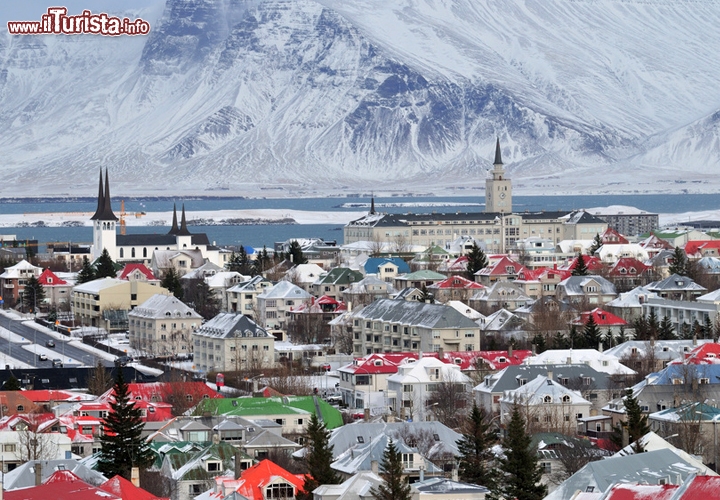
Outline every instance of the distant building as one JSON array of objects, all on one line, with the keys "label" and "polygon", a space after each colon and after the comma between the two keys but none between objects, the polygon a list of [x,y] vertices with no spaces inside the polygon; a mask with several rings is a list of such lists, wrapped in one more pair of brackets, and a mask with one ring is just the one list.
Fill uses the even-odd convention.
[{"label": "distant building", "polygon": [[590,210],[592,215],[607,222],[608,225],[623,235],[632,236],[649,233],[656,230],[659,226],[659,215],[634,208],[624,207],[609,207]]},{"label": "distant building", "polygon": [[199,314],[172,295],[156,294],[128,313],[130,347],[152,354],[163,355],[187,355],[192,352],[191,336],[194,330],[202,325],[202,318]]}]

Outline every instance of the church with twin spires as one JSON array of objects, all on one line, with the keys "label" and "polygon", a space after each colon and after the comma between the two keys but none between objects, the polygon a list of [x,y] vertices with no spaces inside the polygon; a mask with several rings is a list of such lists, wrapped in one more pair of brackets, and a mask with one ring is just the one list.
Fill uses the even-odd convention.
[{"label": "church with twin spires", "polygon": [[106,168],[104,181],[101,169],[100,174],[97,208],[91,219],[93,227],[92,259],[97,259],[106,248],[113,261],[120,263],[135,262],[149,263],[161,253],[167,259],[180,252],[185,253],[196,264],[199,260],[212,262],[222,267],[220,249],[211,244],[205,233],[192,234],[187,227],[185,208],[183,204],[179,225],[176,207],[173,208],[173,218],[170,230],[164,234],[118,234],[119,219],[112,210],[109,177]]}]

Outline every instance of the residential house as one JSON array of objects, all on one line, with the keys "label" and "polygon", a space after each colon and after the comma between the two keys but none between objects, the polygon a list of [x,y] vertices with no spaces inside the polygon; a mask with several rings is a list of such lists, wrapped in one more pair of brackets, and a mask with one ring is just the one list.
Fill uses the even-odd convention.
[{"label": "residential house", "polygon": [[621,395],[623,388],[627,386],[624,377],[614,376],[608,373],[599,371],[590,366],[577,362],[570,364],[520,365],[510,365],[495,373],[485,375],[483,382],[474,387],[473,392],[476,403],[488,413],[495,414],[500,413],[500,400],[507,391],[513,391],[528,383],[541,375],[551,378],[561,384],[566,388],[580,392],[583,398],[589,401],[592,407],[590,412],[586,412],[583,417],[599,413],[602,407],[612,400]]},{"label": "residential house", "polygon": [[338,387],[344,403],[350,408],[357,409],[369,408],[372,414],[384,414],[388,408],[387,383],[387,377],[397,373],[399,365],[408,360],[417,360],[417,353],[401,353],[370,354],[361,358],[357,358],[350,364],[342,367],[337,370],[340,376],[339,387]]},{"label": "residential house", "polygon": [[233,286],[227,290],[227,300],[229,312],[236,312],[241,313],[249,317],[255,321],[259,321],[257,314],[258,309],[257,302],[257,296],[273,286],[273,283],[261,275],[257,275],[248,280]]},{"label": "residential house", "polygon": [[389,298],[392,294],[396,293],[394,286],[374,276],[368,276],[357,282],[350,284],[342,293],[342,301],[352,307],[359,308],[369,304],[375,300],[383,298]]},{"label": "residential house", "polygon": [[477,291],[470,297],[468,303],[473,307],[488,314],[496,311],[502,309],[514,310],[529,304],[532,300],[516,282],[504,281],[497,281],[488,287]]},{"label": "residential house", "polygon": [[648,423],[653,432],[666,436],[674,436],[666,439],[672,440],[678,447],[695,456],[701,456],[704,463],[717,463],[718,451],[716,438],[717,434],[717,426],[720,421],[720,409],[715,406],[702,402],[695,401],[682,404],[678,407],[673,407],[648,414]]},{"label": "residential house", "polygon": [[154,250],[152,254],[152,258],[149,265],[155,276],[163,275],[167,270],[172,268],[179,276],[183,276],[191,271],[199,268],[207,262],[203,254],[202,250],[198,249],[184,248],[186,249],[174,250],[170,249],[166,250]]},{"label": "residential house", "polygon": [[73,283],[67,281],[59,277],[49,269],[45,269],[38,278],[39,283],[42,285],[46,302],[48,306],[61,310],[67,310],[70,306],[70,299]]},{"label": "residential house", "polygon": [[0,276],[0,285],[2,288],[2,299],[5,307],[14,307],[22,302],[22,297],[27,280],[32,277],[39,278],[42,273],[42,268],[33,265],[24,259],[12,266],[6,267],[4,271]]},{"label": "residential house", "polygon": [[192,332],[201,326],[204,318],[173,295],[155,294],[137,307],[127,313],[130,347],[154,355],[179,355],[187,358],[192,352]]},{"label": "residential house", "polygon": [[29,460],[11,470],[3,473],[3,490],[6,492],[12,490],[22,490],[36,486],[38,482],[41,484],[45,483],[52,475],[59,471],[69,471],[82,480],[88,483],[96,485],[100,485],[107,481],[103,475],[75,459],[69,459],[63,458],[61,459]]},{"label": "residential house", "polygon": [[325,269],[316,264],[306,263],[304,264],[297,264],[286,273],[284,279],[293,283],[309,293],[318,295],[313,290],[313,284],[323,275],[327,273]]},{"label": "residential house", "polygon": [[720,240],[700,240],[698,241],[688,241],[685,245],[683,249],[689,259],[698,260],[704,257],[720,257]]},{"label": "residential house", "polygon": [[528,338],[528,324],[520,316],[516,315],[505,309],[499,309],[486,317],[481,319],[476,322],[481,328],[484,339],[484,347],[488,349],[494,349],[495,342],[501,339],[508,341],[511,339],[520,340],[524,340]]},{"label": "residential house", "polygon": [[613,284],[601,276],[597,275],[589,275],[585,276],[572,276],[564,280],[557,285],[556,292],[556,298],[561,301],[566,301],[573,304],[586,304],[602,306],[617,297],[616,289]]},{"label": "residential house", "polygon": [[610,265],[607,275],[614,284],[619,292],[628,291],[640,286],[645,285],[653,280],[654,274],[651,266],[644,263],[634,258],[622,257]]},{"label": "residential house", "polygon": [[571,321],[571,325],[575,326],[579,331],[585,328],[591,317],[596,326],[600,329],[602,337],[605,343],[611,345],[615,344],[615,339],[620,338],[624,340],[623,336],[631,333],[628,322],[621,318],[613,314],[598,308],[588,311],[583,311],[580,316]]},{"label": "residential house", "polygon": [[313,296],[311,304],[302,304],[296,308],[290,311],[290,316],[287,329],[288,337],[295,342],[304,343],[327,343],[330,339],[330,322],[336,317],[346,310],[346,305],[328,296],[322,296],[316,299]]},{"label": "residential house", "polygon": [[361,471],[339,484],[327,485],[321,485],[313,491],[313,500],[372,500],[376,497],[371,492],[385,482],[376,472],[370,471]]},{"label": "residential house", "polygon": [[266,289],[256,297],[259,314],[259,324],[268,330],[287,330],[287,323],[290,316],[290,311],[298,307],[302,304],[311,304],[313,296],[301,288],[287,281],[280,281],[275,286]]},{"label": "residential house", "polygon": [[711,342],[713,340],[699,339],[695,340],[660,340],[638,341],[627,341],[604,351],[605,354],[615,356],[626,366],[645,373],[658,372],[672,362],[677,360],[682,361],[696,346]]},{"label": "residential house", "polygon": [[413,500],[484,500],[491,491],[484,486],[460,482],[451,479],[440,477],[434,477],[418,481],[411,484],[411,492]]},{"label": "residential house", "polygon": [[657,294],[659,298],[671,300],[686,300],[684,301],[694,300],[708,291],[706,288],[696,283],[690,277],[674,274],[662,280],[649,283],[646,287],[648,290]]},{"label": "residential house", "polygon": [[336,300],[342,300],[343,292],[353,284],[363,280],[364,276],[360,272],[347,268],[336,267],[327,272],[323,272],[311,285],[309,292],[317,296],[325,295],[331,297]]},{"label": "residential house", "polygon": [[634,244],[629,243],[625,244],[604,244],[595,252],[595,256],[599,257],[603,263],[608,264],[616,263],[619,259],[632,259],[644,262],[648,260],[649,256],[646,250],[639,244]]},{"label": "residential house", "polygon": [[[215,496],[207,498],[219,499],[252,500],[287,499],[294,499],[300,492],[304,492],[305,474],[293,474],[271,461],[266,459],[243,471],[239,477],[233,480],[234,476],[217,478],[214,490]],[[196,498],[206,500],[204,496]]]},{"label": "residential house", "polygon": [[239,450],[230,444],[223,442],[211,443],[195,453],[172,453],[165,455],[160,471],[161,475],[175,483],[176,487],[171,490],[171,500],[191,500],[208,489],[210,485],[208,480],[216,476],[234,473],[236,457],[240,454]]},{"label": "residential house", "polygon": [[170,291],[166,289],[148,282],[122,280],[115,278],[102,278],[74,286],[71,294],[72,308],[76,323],[103,328],[107,331],[128,331],[128,325],[127,312],[142,304],[156,294],[172,295]]},{"label": "residential house", "polygon": [[429,287],[436,283],[447,279],[447,276],[431,270],[421,270],[396,277],[394,283],[395,288],[399,291],[410,288],[415,288],[420,290],[424,287]]},{"label": "residential house", "polygon": [[443,305],[388,299],[380,299],[351,314],[354,351],[355,355],[385,352],[434,351],[441,349],[448,351],[469,350],[480,350],[480,327],[472,321],[451,307]]},{"label": "residential house", "polygon": [[407,274],[411,272],[410,266],[402,258],[396,257],[370,257],[364,264],[361,269],[365,276],[371,275],[375,275],[380,279],[387,282],[392,283],[394,279],[401,275]]},{"label": "residential house", "polygon": [[431,293],[436,301],[443,303],[453,300],[459,301],[467,303],[470,298],[480,291],[484,289],[484,286],[461,276],[456,275],[435,283],[427,287],[427,291]]},{"label": "residential house", "polygon": [[556,266],[562,262],[564,262],[563,258],[563,254],[557,252],[555,243],[553,239],[549,238],[532,237],[516,242],[518,257],[522,264],[531,270]]},{"label": "residential house", "polygon": [[539,375],[534,379],[515,389],[505,391],[499,400],[500,408],[500,421],[504,426],[509,423],[514,408],[519,408],[523,413],[529,429],[533,432],[544,431],[555,431],[565,433],[575,433],[578,427],[578,419],[590,414],[592,403],[577,392],[568,389],[552,378],[553,372],[549,372],[549,376]]},{"label": "residential house", "polygon": [[518,278],[519,274],[529,271],[525,266],[507,256],[503,256],[500,260],[480,270],[475,273],[475,280],[483,285],[487,287],[491,286],[495,281],[512,281]]},{"label": "residential house", "polygon": [[194,361],[197,367],[204,372],[217,371],[237,371],[241,369],[247,369],[275,366],[275,356],[274,349],[275,337],[248,317],[238,313],[220,313],[191,333],[194,355]]},{"label": "residential house", "polygon": [[637,287],[627,292],[620,293],[618,297],[607,303],[605,306],[608,311],[622,318],[630,323],[639,318],[644,316],[643,309],[643,304],[650,298],[658,297],[655,293],[650,291],[644,287]]},{"label": "residential house", "polygon": [[[387,377],[388,409],[402,420],[408,419],[417,420],[432,420],[432,409],[427,406],[431,401],[434,391],[443,384],[454,384],[462,389],[458,392],[466,393],[470,399],[471,379],[460,371],[460,367],[454,364],[449,364],[435,358],[423,357],[417,360],[407,361],[398,365],[398,372]],[[455,404],[460,405],[464,403],[459,400]]]},{"label": "residential house", "polygon": [[600,236],[600,240],[603,245],[609,244],[612,245],[617,245],[630,244],[629,240],[614,228],[609,226]]},{"label": "residential house", "polygon": [[525,364],[530,365],[551,365],[570,364],[577,363],[592,367],[595,371],[606,373],[613,376],[632,377],[636,372],[630,368],[621,363],[618,357],[608,352],[601,352],[595,349],[551,349],[530,357],[526,359]]},{"label": "residential house", "polygon": [[156,284],[160,284],[160,279],[156,278],[152,271],[144,264],[140,263],[127,263],[120,272],[117,277],[120,279],[131,281],[141,281]]},{"label": "residential house", "polygon": [[274,251],[276,255],[289,252],[291,244],[295,242],[299,245],[304,257],[308,263],[317,265],[325,269],[331,267],[338,259],[341,249],[335,240],[329,240],[325,241],[320,238],[292,238],[282,242],[274,242]]}]

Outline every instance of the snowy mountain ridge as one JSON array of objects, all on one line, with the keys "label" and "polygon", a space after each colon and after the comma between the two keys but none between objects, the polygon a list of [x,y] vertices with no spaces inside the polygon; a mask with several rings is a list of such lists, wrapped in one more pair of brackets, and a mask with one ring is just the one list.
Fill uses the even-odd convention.
[{"label": "snowy mountain ridge", "polygon": [[[292,195],[324,192],[397,191],[483,188],[496,136],[501,138],[504,161],[517,189],[522,193],[613,192],[712,192],[720,187],[720,99],[715,88],[719,78],[720,6],[715,1],[569,0],[353,0],[167,0],[164,13],[148,37],[105,38],[89,36],[0,37],[0,158],[4,159],[0,179],[10,194],[95,192],[98,167],[109,167],[115,193],[153,194],[170,189],[178,193]],[[22,173],[35,179],[31,184],[16,181]]]}]

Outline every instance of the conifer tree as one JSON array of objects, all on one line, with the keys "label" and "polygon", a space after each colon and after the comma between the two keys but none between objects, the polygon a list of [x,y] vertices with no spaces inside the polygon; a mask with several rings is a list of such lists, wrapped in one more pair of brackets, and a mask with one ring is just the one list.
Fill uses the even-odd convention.
[{"label": "conifer tree", "polygon": [[110,404],[111,409],[103,420],[103,433],[100,438],[101,450],[97,470],[107,477],[119,475],[130,481],[132,468],[137,466],[141,469],[149,467],[154,462],[154,455],[142,435],[144,425],[141,419],[141,411],[130,398],[128,386],[124,380],[121,366],[116,366],[117,373],[114,387],[114,399]]},{"label": "conifer tree", "polygon": [[11,374],[9,378],[5,382],[2,386],[2,390],[7,391],[18,391],[22,390],[20,383],[15,376]]},{"label": "conifer tree", "polygon": [[473,245],[470,251],[467,255],[468,259],[467,264],[467,277],[471,280],[475,281],[475,273],[488,266],[488,260],[483,250],[478,246],[476,242],[473,242]]},{"label": "conifer tree", "polygon": [[585,276],[589,274],[584,257],[583,258],[582,252],[579,251],[577,255],[576,261],[575,265],[572,270],[572,276]]},{"label": "conifer tree", "polygon": [[570,328],[569,335],[568,334],[569,347],[573,349],[582,349],[587,347],[586,340],[584,336],[578,333],[576,325],[572,324]]},{"label": "conifer tree", "polygon": [[584,327],[583,331],[583,335],[585,339],[585,344],[587,347],[597,349],[601,340],[601,333],[600,329],[597,324],[592,313],[592,312],[588,315],[588,319]]},{"label": "conifer tree", "polygon": [[165,270],[161,283],[161,286],[166,289],[170,291],[174,296],[180,300],[182,300],[184,296],[184,292],[180,278],[177,272],[173,266]]},{"label": "conifer tree", "polygon": [[642,453],[644,449],[640,441],[641,438],[650,431],[647,415],[644,415],[638,401],[633,395],[632,389],[626,389],[625,397],[623,399],[625,409],[626,421],[615,427],[613,434],[611,436],[611,441],[619,448],[623,448],[623,431],[626,430],[628,439],[628,444],[633,444],[633,450],[637,453]]},{"label": "conifer tree", "polygon": [[307,443],[305,460],[308,468],[308,475],[306,475],[304,485],[304,492],[299,492],[296,498],[299,500],[312,500],[313,496],[313,490],[321,485],[328,484],[339,484],[340,480],[339,476],[331,467],[333,456],[333,446],[329,444],[330,431],[325,426],[318,418],[316,414],[312,412],[306,433]]},{"label": "conifer tree", "polygon": [[648,315],[646,324],[647,328],[647,336],[650,338],[657,339],[659,332],[659,324],[656,313],[655,313],[654,309],[651,309]]},{"label": "conifer tree", "polygon": [[687,276],[688,272],[688,266],[687,259],[685,253],[681,248],[676,246],[674,252],[673,256],[670,262],[669,270],[670,274],[677,274],[683,276]]},{"label": "conifer tree", "polygon": [[422,302],[429,303],[434,303],[434,299],[433,294],[430,293],[427,288],[425,284],[423,284],[421,290],[421,296],[420,298]]},{"label": "conifer tree", "polygon": [[27,281],[22,294],[25,310],[37,313],[37,309],[45,298],[44,290],[38,279],[33,274]]},{"label": "conifer tree", "polygon": [[237,252],[233,252],[226,267],[227,267],[228,271],[232,271],[237,272],[243,275],[251,274],[251,269],[250,260],[244,246],[240,245]]},{"label": "conifer tree", "polygon": [[500,470],[502,474],[500,481],[500,490],[504,498],[511,498],[519,500],[541,500],[547,493],[547,487],[539,482],[543,473],[538,463],[537,451],[531,448],[531,438],[526,432],[524,419],[518,407],[514,407],[507,430],[507,434],[503,442],[504,458],[500,459]]},{"label": "conifer tree", "polygon": [[599,234],[596,233],[591,246],[588,251],[589,256],[590,255],[594,255],[600,247],[604,246],[603,245],[602,241]]},{"label": "conifer tree", "polygon": [[291,261],[293,265],[304,264],[308,262],[306,257],[305,257],[301,246],[297,240],[292,240],[287,253],[286,258]]},{"label": "conifer tree", "polygon": [[114,262],[110,256],[108,251],[104,248],[101,254],[96,263],[95,279],[109,277],[113,278],[117,277],[117,273]]},{"label": "conifer tree", "polygon": [[554,349],[566,349],[570,347],[568,340],[560,331],[557,331],[553,337],[552,344]]},{"label": "conifer tree", "polygon": [[379,474],[383,481],[377,488],[372,488],[370,492],[376,500],[411,500],[411,489],[406,479],[403,474],[402,456],[392,440],[390,440],[383,454],[383,458],[380,467],[381,470]]},{"label": "conifer tree", "polygon": [[460,453],[459,464],[459,480],[469,483],[484,486],[493,492],[496,487],[496,477],[491,448],[495,441],[495,437],[490,430],[490,425],[487,421],[485,411],[473,403],[473,408],[466,420],[464,433],[458,443],[458,449]]},{"label": "conifer tree", "polygon": [[83,256],[83,262],[82,267],[77,276],[76,283],[80,284],[85,283],[91,281],[95,279],[95,272],[87,256]]},{"label": "conifer tree", "polygon": [[544,334],[539,332],[534,335],[532,340],[532,344],[536,346],[536,352],[539,354],[543,352],[547,349],[547,342],[546,338]]}]

